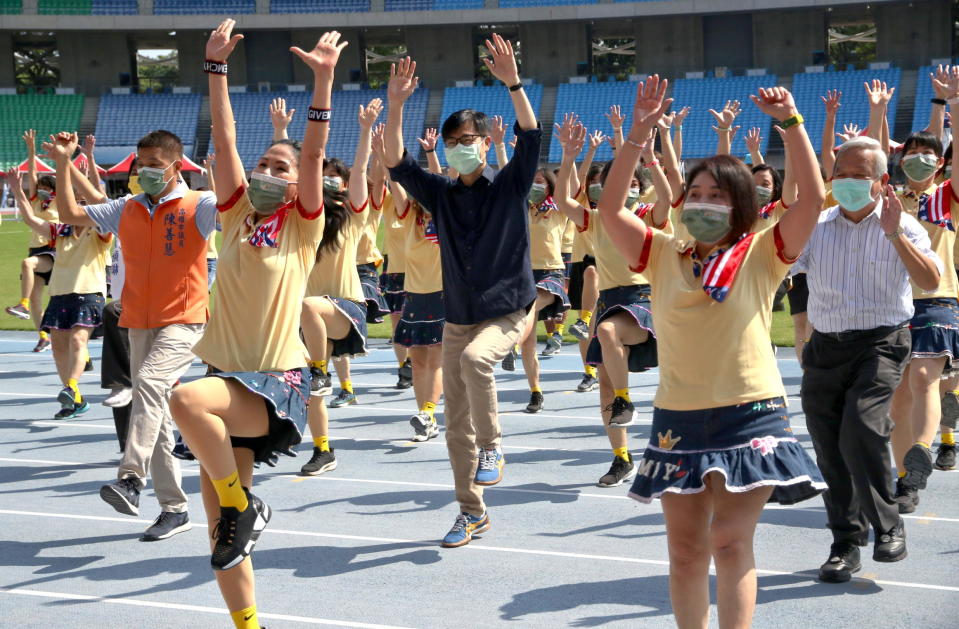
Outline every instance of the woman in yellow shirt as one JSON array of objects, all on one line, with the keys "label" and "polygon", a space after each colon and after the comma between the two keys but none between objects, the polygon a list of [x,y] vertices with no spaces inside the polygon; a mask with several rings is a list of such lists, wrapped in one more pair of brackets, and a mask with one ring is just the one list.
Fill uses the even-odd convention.
[{"label": "woman in yellow shirt", "polygon": [[214,172],[223,236],[218,267],[216,308],[202,338],[194,350],[209,366],[208,376],[175,388],[170,404],[171,412],[188,446],[201,464],[200,486],[211,532],[212,564],[220,590],[237,629],[258,629],[251,550],[271,517],[271,509],[250,491],[254,462],[268,462],[278,452],[286,453],[301,440],[310,386],[306,349],[298,335],[301,301],[317,251],[335,243],[345,219],[345,208],[324,202],[321,171],[328,133],[334,68],[343,46],[338,32],[325,33],[312,51],[291,50],[313,70],[315,85],[301,154],[298,144],[287,139],[272,144],[259,161],[248,184],[236,146],[236,133],[226,78],[227,58],[243,36],[231,34],[235,21],[227,19],[210,36],[206,49],[214,140],[218,149]]},{"label": "woman in yellow shirt", "polygon": [[646,272],[656,296],[652,303],[659,341],[660,382],[654,402],[652,435],[629,495],[643,502],[662,497],[670,559],[670,599],[679,627],[707,626],[709,611],[709,568],[711,556],[716,563],[718,607],[723,626],[750,626],[757,592],[752,537],[764,504],[769,501],[790,504],[816,495],[826,487],[818,470],[789,427],[784,388],[769,341],[771,305],[777,287],[815,228],[825,194],[816,158],[790,93],[782,88],[763,89],[752,100],[761,110],[781,121],[794,148],[794,165],[800,198],[774,228],[755,232],[758,208],[752,175],[742,162],[725,154],[705,159],[688,173],[685,200],[680,216],[693,240],[686,242],[652,228],[623,207],[640,147],[672,99],[664,99],[667,84],[654,75],[639,85],[631,130],[608,177],[598,211],[616,247],[638,272]]}]

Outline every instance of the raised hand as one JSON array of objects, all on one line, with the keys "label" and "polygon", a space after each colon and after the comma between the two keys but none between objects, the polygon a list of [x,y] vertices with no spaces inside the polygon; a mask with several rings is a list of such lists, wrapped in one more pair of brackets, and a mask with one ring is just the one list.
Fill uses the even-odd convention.
[{"label": "raised hand", "polygon": [[798,112],[792,94],[786,89],[782,87],[775,87],[771,88],[760,88],[758,95],[751,95],[750,97],[753,103],[764,113],[779,121],[783,121],[797,114]]},{"label": "raised hand", "polygon": [[50,136],[50,141],[42,143],[42,147],[46,155],[54,159],[58,159],[63,158],[70,159],[77,150],[78,143],[78,137],[76,133],[62,132]]},{"label": "raised hand", "polygon": [[574,126],[578,123],[578,116],[574,113],[568,113],[563,114],[562,124],[558,123],[554,123],[554,135],[557,139],[561,138]]},{"label": "raised hand", "polygon": [[684,106],[683,108],[674,114],[673,125],[680,126],[691,111],[691,108],[688,106]]},{"label": "raised hand", "polygon": [[506,131],[502,116],[494,115],[491,119],[491,138],[494,145],[504,144],[505,139],[505,133]]},{"label": "raised hand", "polygon": [[436,128],[427,128],[424,133],[424,137],[418,139],[421,146],[424,151],[433,151],[436,147],[438,139],[438,133]]},{"label": "raised hand", "polygon": [[891,99],[895,91],[895,87],[889,88],[886,83],[877,79],[873,79],[871,86],[867,81],[864,85],[869,101],[871,107],[886,106]]},{"label": "raised hand", "polygon": [[674,111],[669,113],[664,113],[657,122],[657,126],[659,130],[666,131],[670,129],[674,123],[677,113]]},{"label": "raised hand", "polygon": [[827,116],[835,116],[841,105],[842,92],[839,90],[829,90],[821,99],[824,103]]},{"label": "raised hand", "polygon": [[751,127],[747,133],[745,139],[747,150],[751,153],[758,153],[760,150],[762,141],[761,130],[759,127]]},{"label": "raised hand", "polygon": [[18,189],[22,190],[23,173],[20,172],[17,166],[13,166],[5,173],[7,184],[12,193],[16,194]]},{"label": "raised hand", "polygon": [[608,113],[605,114],[611,125],[614,131],[622,128],[626,118],[622,114],[620,105],[611,105]]},{"label": "raised hand", "polygon": [[229,18],[222,21],[215,30],[211,32],[206,47],[206,56],[207,60],[221,62],[225,62],[233,51],[238,43],[245,36],[238,34],[233,36],[233,29],[236,23],[235,20]]},{"label": "raised hand", "polygon": [[294,115],[296,110],[294,109],[286,110],[286,100],[280,96],[274,99],[269,106],[269,110],[272,126],[276,129],[286,129],[292,121]]},{"label": "raised hand", "polygon": [[596,130],[591,134],[589,136],[589,151],[595,151],[605,142],[607,138],[604,133],[600,130]]},{"label": "raised hand", "polygon": [[398,63],[391,64],[391,71],[387,91],[389,102],[400,104],[404,103],[412,94],[416,89],[419,82],[419,78],[415,76],[416,66],[416,62],[409,57],[406,57]]},{"label": "raised hand", "polygon": [[208,173],[213,166],[215,161],[215,156],[213,153],[209,153],[202,161],[202,166]]},{"label": "raised hand", "polygon": [[359,105],[358,121],[361,129],[371,129],[377,119],[382,111],[383,107],[383,101],[379,98],[373,98],[367,106]]},{"label": "raised hand", "polygon": [[586,140],[587,132],[585,127],[581,124],[577,122],[569,125],[565,125],[561,128],[557,137],[563,149],[564,158],[568,158],[578,156],[582,150]]},{"label": "raised hand", "polygon": [[664,96],[668,87],[668,79],[661,79],[655,74],[638,84],[636,98],[634,102],[632,121],[629,137],[631,141],[638,143],[645,141],[674,100]]},{"label": "raised hand", "polygon": [[517,137],[514,135],[508,143],[511,148],[515,149],[517,142]]},{"label": "raised hand", "polygon": [[337,63],[341,52],[349,43],[345,41],[340,42],[341,34],[337,31],[329,31],[322,35],[313,49],[307,52],[298,47],[291,47],[290,50],[313,70],[314,74],[325,73],[331,75]]},{"label": "raised hand", "polygon": [[786,133],[784,129],[777,125],[773,125],[773,127],[779,135],[784,146],[788,145],[788,138]]},{"label": "raised hand", "polygon": [[36,133],[34,129],[30,129],[25,131],[22,137],[26,145],[28,156],[36,156]]},{"label": "raised hand", "polygon": [[[385,153],[384,135],[385,131],[385,125],[381,123],[373,127],[371,138],[371,144],[374,154],[379,158],[381,163],[384,163]],[[433,129],[434,135],[434,141],[433,145],[435,149],[435,129]],[[423,143],[423,139],[420,139],[421,146]]]},{"label": "raised hand", "polygon": [[959,97],[959,66],[945,66],[939,65],[935,73],[931,73],[930,77],[936,97],[948,100],[952,98]]},{"label": "raised hand", "polygon": [[901,201],[891,185],[886,185],[883,191],[884,202],[880,218],[880,225],[884,233],[888,235],[894,233],[899,227],[903,209]]},{"label": "raised hand", "polygon": [[854,123],[846,123],[843,128],[843,132],[835,134],[844,142],[848,141],[860,135],[860,129],[858,125]]},{"label": "raised hand", "polygon": [[713,130],[724,130],[731,129],[733,123],[741,112],[740,101],[736,100],[731,100],[726,103],[723,109],[719,112],[712,109],[708,110],[716,121],[716,126]]},{"label": "raised hand", "polygon": [[84,137],[84,142],[81,148],[81,152],[88,157],[92,156],[94,152],[96,140],[95,135],[89,134]]},{"label": "raised hand", "polygon": [[503,39],[498,33],[493,33],[492,40],[486,39],[485,44],[490,56],[482,59],[492,75],[507,86],[512,86],[520,83],[519,73],[512,43]]}]

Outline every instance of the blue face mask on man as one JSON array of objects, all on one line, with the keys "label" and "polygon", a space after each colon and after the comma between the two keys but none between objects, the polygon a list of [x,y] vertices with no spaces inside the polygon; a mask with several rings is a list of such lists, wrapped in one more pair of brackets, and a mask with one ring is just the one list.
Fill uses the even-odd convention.
[{"label": "blue face mask on man", "polygon": [[872,197],[872,186],[875,181],[868,179],[842,178],[844,179],[834,179],[832,183],[832,195],[842,208],[850,212],[857,212],[876,200]]}]

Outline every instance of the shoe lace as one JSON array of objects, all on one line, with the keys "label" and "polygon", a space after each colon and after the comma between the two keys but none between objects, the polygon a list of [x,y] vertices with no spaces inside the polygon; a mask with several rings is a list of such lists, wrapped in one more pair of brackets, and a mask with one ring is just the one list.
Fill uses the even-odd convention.
[{"label": "shoe lace", "polygon": [[462,514],[457,515],[453,526],[450,531],[452,533],[457,533],[461,532],[466,529],[469,525],[469,518],[466,514]]},{"label": "shoe lace", "polygon": [[236,530],[236,521],[227,517],[221,516],[217,520],[213,530],[213,537],[217,540],[217,544],[221,544],[232,545]]},{"label": "shoe lace", "polygon": [[482,449],[480,452],[478,468],[483,471],[493,471],[496,467],[496,449]]}]

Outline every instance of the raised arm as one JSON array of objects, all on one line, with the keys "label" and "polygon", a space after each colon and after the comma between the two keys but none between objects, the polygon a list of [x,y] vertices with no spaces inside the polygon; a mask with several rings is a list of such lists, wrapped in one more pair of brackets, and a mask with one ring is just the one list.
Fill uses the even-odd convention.
[{"label": "raised arm", "polygon": [[653,186],[657,196],[656,201],[652,209],[653,225],[659,228],[665,228],[668,221],[671,207],[672,192],[667,178],[661,166],[655,157],[654,150],[656,127],[653,128],[642,155],[643,160],[651,175]]},{"label": "raised arm", "polygon": [[785,207],[791,207],[798,197],[798,191],[796,183],[794,169],[791,163],[791,158],[790,141],[785,131],[781,127],[774,125],[773,127],[781,137],[784,148],[784,173],[781,197],[782,202]]},{"label": "raised arm", "polygon": [[[891,185],[886,185],[883,191],[884,201],[880,221],[880,225],[887,238],[894,234],[898,234],[890,240],[913,282],[920,288],[927,291],[932,291],[939,287],[941,274],[938,265],[908,238],[901,225],[901,217],[903,210],[901,200]],[[927,249],[929,245],[927,234],[919,229],[920,238],[924,239]],[[945,260],[941,262],[948,264],[950,260]]]},{"label": "raised arm", "polygon": [[206,60],[204,67],[208,75],[213,142],[216,147],[217,157],[213,173],[216,180],[217,202],[221,204],[226,203],[236,190],[246,186],[247,181],[242,162],[236,147],[236,133],[235,122],[228,89],[226,69],[228,58],[244,35],[232,35],[236,20],[226,19],[211,33],[206,46]]},{"label": "raised arm", "polygon": [[402,133],[403,123],[403,108],[406,102],[418,86],[419,78],[415,76],[416,62],[407,57],[391,65],[391,75],[387,90],[389,107],[386,130],[384,137],[386,165],[391,168],[397,166],[402,159],[405,151]]},{"label": "raised arm", "polygon": [[[373,153],[377,161],[382,165],[385,161],[385,149],[384,142],[385,124],[379,124],[374,127],[371,139],[371,144]],[[388,182],[393,201],[394,212],[398,217],[401,212],[404,211],[408,202],[408,196],[404,188],[399,184],[390,179]]]},{"label": "raised arm", "polygon": [[503,39],[498,33],[493,33],[492,38],[485,41],[486,46],[489,56],[482,60],[492,75],[510,89],[510,95],[516,116],[516,120],[521,130],[534,130],[538,125],[537,119],[521,82],[512,43]]},{"label": "raised arm", "polygon": [[596,130],[588,136],[588,149],[576,173],[576,180],[579,185],[574,185],[571,189],[575,191],[587,182],[588,174],[594,160],[595,154],[598,149],[607,139],[601,130]]},{"label": "raised arm", "polygon": [[88,198],[84,195],[88,203],[99,203],[106,199],[106,192],[103,185],[95,158],[95,147],[96,139],[94,135],[87,135],[81,150],[85,158],[86,164],[86,179],[99,195],[97,198],[93,199]]},{"label": "raised arm", "polygon": [[37,217],[34,213],[32,207],[23,190],[23,174],[18,171],[17,167],[13,167],[6,174],[7,181],[10,191],[13,196],[21,218],[24,224],[34,231],[46,237],[50,237],[50,223]]},{"label": "raised arm", "polygon": [[358,114],[359,136],[355,152],[353,164],[351,168],[349,186],[349,199],[354,208],[362,208],[368,199],[367,170],[371,154],[371,142],[372,128],[383,107],[382,100],[374,97],[366,106],[360,105]]},{"label": "raised arm", "polygon": [[731,154],[732,138],[739,129],[739,127],[733,127],[733,123],[740,113],[740,103],[737,99],[732,101],[728,101],[720,112],[710,109],[709,112],[716,120],[716,124],[712,129],[717,132],[718,140],[716,155]]},{"label": "raised arm", "polygon": [[895,91],[895,87],[889,88],[885,82],[874,79],[871,86],[868,82],[864,84],[870,107],[870,118],[867,132],[869,137],[876,139],[881,145],[884,152],[889,153],[888,137],[883,145],[883,131],[889,102]]},{"label": "raised arm", "polygon": [[953,108],[959,107],[959,100],[953,103],[949,103],[950,99],[959,99],[959,66],[940,66],[937,69],[935,74],[930,74],[930,78],[937,102],[932,103],[929,123],[926,130],[941,141],[944,128],[946,106],[947,102]]},{"label": "raised arm", "polygon": [[272,140],[275,142],[289,139],[287,128],[292,121],[295,109],[286,110],[286,101],[283,97],[278,97],[273,99],[269,106],[269,113],[273,130]]},{"label": "raised arm", "polygon": [[833,151],[835,142],[835,127],[837,112],[841,105],[842,92],[838,90],[830,90],[822,99],[825,109],[825,118],[821,140],[821,149],[820,154],[822,167],[827,177],[831,177],[835,161],[835,156]]},{"label": "raised arm", "polygon": [[215,155],[212,152],[203,159],[202,164],[207,180],[207,188],[216,195],[215,179],[212,171],[215,161]]},{"label": "raised arm", "polygon": [[55,161],[57,175],[56,179],[57,207],[59,221],[66,224],[82,226],[95,226],[94,222],[82,207],[77,204],[73,188],[75,178],[79,184],[85,183],[76,166],[70,161],[78,145],[77,134],[63,132],[51,137],[50,143],[44,143],[43,148]]},{"label": "raised arm", "polygon": [[750,97],[754,103],[765,113],[780,122],[785,129],[785,137],[788,143],[790,163],[798,189],[798,199],[785,214],[778,224],[783,243],[782,254],[788,259],[798,258],[818,221],[825,197],[825,191],[816,156],[790,91],[781,87],[760,90],[758,95]]},{"label": "raised arm", "polygon": [[26,146],[28,170],[27,171],[28,197],[32,199],[37,195],[37,188],[36,147],[36,133],[34,129],[28,129],[22,136]]},{"label": "raised arm", "polygon": [[[690,106],[685,106],[675,114],[673,125],[674,134],[672,139],[675,155],[677,162],[682,159],[683,147],[683,122],[691,110]],[[674,185],[674,193],[676,189]]]},{"label": "raised arm", "polygon": [[682,120],[690,109],[686,107],[671,116],[664,114],[657,123],[661,147],[661,168],[665,171],[671,194],[670,199],[672,206],[676,206],[684,193],[684,182],[680,171],[678,158],[670,134],[670,126],[676,131],[676,137],[681,140],[681,133],[680,129]]},{"label": "raised arm", "polygon": [[562,158],[560,168],[556,178],[556,187],[554,191],[554,201],[559,209],[563,213],[580,228],[584,228],[586,224],[584,220],[584,209],[572,196],[577,192],[571,189],[571,174],[574,170],[576,157],[580,154],[586,139],[586,129],[579,123],[573,124],[571,118],[568,123],[561,127],[556,136],[562,147]]},{"label": "raised arm", "polygon": [[624,144],[623,126],[625,118],[622,114],[620,105],[611,105],[608,113],[605,114],[610,123],[612,131],[611,140],[614,153]]},{"label": "raised arm", "polygon": [[315,211],[323,205],[323,186],[322,171],[329,131],[332,88],[335,68],[342,50],[347,46],[348,42],[340,42],[341,33],[331,30],[321,36],[313,50],[308,52],[294,46],[289,49],[312,70],[314,78],[314,88],[301,152],[298,187],[297,191],[301,206],[309,212]]},{"label": "raised arm", "polygon": [[442,167],[436,153],[436,149],[438,138],[438,131],[434,128],[426,128],[423,138],[417,138],[423,151],[427,155],[428,168],[430,172],[441,175],[443,174]]},{"label": "raised arm", "polygon": [[494,149],[497,166],[500,169],[504,168],[509,160],[506,149],[505,140],[506,130],[502,117],[497,115],[491,116],[491,137]]},{"label": "raised arm", "polygon": [[751,127],[747,133],[745,141],[751,158],[752,165],[755,166],[761,165],[765,163],[764,158],[761,152],[761,145],[762,141],[761,130],[759,127]]},{"label": "raised arm", "polygon": [[651,136],[652,130],[672,103],[672,99],[665,99],[668,81],[659,79],[659,75],[652,75],[644,82],[639,82],[630,131],[609,172],[598,205],[599,215],[605,229],[616,247],[627,260],[638,260],[645,244],[647,229],[645,222],[624,206],[644,141]]}]

